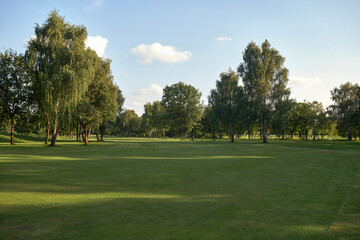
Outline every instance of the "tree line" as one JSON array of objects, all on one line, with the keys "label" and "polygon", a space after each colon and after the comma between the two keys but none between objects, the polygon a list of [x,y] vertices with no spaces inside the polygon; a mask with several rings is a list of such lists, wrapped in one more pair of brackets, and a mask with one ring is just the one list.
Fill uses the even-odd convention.
[{"label": "tree line", "polygon": [[8,128],[11,136],[10,143],[14,143],[14,132],[45,134],[45,145],[50,141],[50,146],[55,146],[58,135],[76,136],[76,141],[83,141],[87,146],[90,133],[95,134],[98,141],[103,141],[103,135],[162,137],[206,137],[216,139],[228,135],[232,143],[237,136],[246,135],[249,139],[258,134],[265,144],[271,134],[283,139],[288,136],[292,139],[295,135],[304,139],[335,135],[346,136],[349,141],[360,136],[360,89],[358,84],[346,83],[331,90],[332,105],[325,109],[320,102],[297,102],[289,96],[291,92],[288,86],[288,69],[284,66],[285,58],[266,40],[259,46],[253,42],[249,43],[243,53],[243,60],[235,71],[230,68],[227,72],[221,73],[209,95],[207,105],[201,102],[201,92],[193,86],[181,82],[164,87],[162,100],[144,104],[143,116],[138,116],[133,110],[123,109],[124,98],[120,89],[114,82],[110,67],[111,59],[98,57],[95,51],[85,47],[87,32],[86,27],[69,24],[57,11],[52,11],[43,26],[35,25],[35,37],[29,40],[25,54],[18,54],[10,49],[0,53],[0,106],[1,128]]}]

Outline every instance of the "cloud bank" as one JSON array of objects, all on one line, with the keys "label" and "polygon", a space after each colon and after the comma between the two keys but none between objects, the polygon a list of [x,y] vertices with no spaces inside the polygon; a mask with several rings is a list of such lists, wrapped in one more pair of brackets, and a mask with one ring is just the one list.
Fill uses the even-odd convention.
[{"label": "cloud bank", "polygon": [[180,51],[174,47],[170,46],[163,46],[162,44],[158,43],[154,43],[149,45],[142,44],[136,47],[131,49],[131,53],[135,55],[140,58],[138,61],[140,63],[151,63],[154,59],[170,63],[174,63],[188,60],[192,55],[192,53],[188,51]]},{"label": "cloud bank", "polygon": [[107,47],[108,41],[108,39],[104,38],[101,36],[97,35],[96,37],[90,36],[88,36],[88,37],[85,41],[86,48],[89,48],[88,47],[96,52],[99,57],[104,57],[105,55],[105,51]]},{"label": "cloud bank", "polygon": [[319,77],[313,77],[311,78],[307,77],[303,77],[289,76],[289,84],[294,85],[300,85],[308,88],[311,87],[321,84],[322,82]]},{"label": "cloud bank", "polygon": [[147,88],[143,88],[133,93],[130,102],[129,106],[131,109],[135,109],[137,113],[143,113],[143,106],[148,102],[152,102],[156,100],[160,100],[163,92],[163,88],[160,85],[152,83]]}]

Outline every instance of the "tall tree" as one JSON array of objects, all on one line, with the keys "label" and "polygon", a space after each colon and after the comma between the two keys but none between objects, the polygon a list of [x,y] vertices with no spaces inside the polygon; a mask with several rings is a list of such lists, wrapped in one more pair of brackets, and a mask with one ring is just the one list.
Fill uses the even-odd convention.
[{"label": "tall tree", "polygon": [[4,118],[10,120],[11,125],[10,128],[10,143],[14,145],[14,134],[15,118],[19,116],[29,105],[31,101],[31,97],[32,93],[31,88],[31,83],[29,79],[28,69],[23,55],[19,55],[11,50],[6,50],[4,53],[0,52],[0,106],[1,104],[0,111],[4,114]]},{"label": "tall tree", "polygon": [[151,114],[151,124],[155,129],[157,131],[165,138],[166,136],[166,128],[167,128],[165,116],[165,112],[163,107],[159,101],[154,101],[152,105]]},{"label": "tall tree", "polygon": [[340,130],[346,131],[348,140],[351,141],[352,139],[352,130],[353,124],[352,126],[351,116],[357,109],[359,102],[359,97],[358,93],[359,85],[357,84],[352,84],[348,82],[344,84],[341,84],[339,88],[334,88],[331,92],[331,97],[334,103],[331,107],[334,116],[337,121]]},{"label": "tall tree", "polygon": [[218,109],[219,118],[222,122],[224,126],[228,126],[228,129],[230,134],[231,142],[234,142],[234,127],[237,122],[239,118],[238,110],[237,105],[237,96],[239,93],[239,88],[238,83],[239,79],[239,75],[237,74],[230,68],[228,72],[224,72],[220,74],[220,80],[216,81],[216,88],[212,94],[217,96],[212,99],[216,100],[212,103],[216,109]]},{"label": "tall tree", "polygon": [[85,145],[87,145],[91,127],[92,128],[97,128],[103,123],[111,119],[115,118],[118,107],[117,102],[118,93],[117,86],[114,85],[113,80],[110,69],[110,65],[111,61],[107,59],[103,59],[98,57],[94,51],[89,50],[89,54],[93,55],[95,73],[86,93],[84,95],[81,100],[77,110],[79,121],[83,127],[85,135]]},{"label": "tall tree", "polygon": [[73,109],[81,99],[81,97],[87,90],[94,71],[91,69],[92,59],[88,59],[85,48],[85,41],[87,37],[87,32],[85,26],[76,26],[65,22],[64,18],[59,15],[57,11],[52,11],[46,21],[42,26],[36,25],[35,30],[35,37],[29,41],[27,52],[28,58],[32,68],[32,73],[38,101],[40,112],[45,116],[47,124],[47,133],[52,127],[52,135],[51,146],[55,146],[58,133],[61,127],[65,122],[65,115],[73,111]]},{"label": "tall tree", "polygon": [[287,97],[291,91],[286,87],[288,80],[288,70],[284,66],[285,58],[281,56],[277,50],[271,47],[270,43],[266,40],[259,48],[254,42],[250,42],[243,53],[243,63],[239,64],[238,71],[242,79],[245,93],[249,101],[254,104],[253,113],[261,124],[261,132],[263,143],[267,143],[266,135],[273,111],[274,111],[276,102]]},{"label": "tall tree", "polygon": [[212,139],[215,141],[217,131],[221,131],[222,125],[220,119],[221,110],[219,102],[220,102],[219,95],[219,93],[218,93],[215,89],[211,90],[209,95],[208,98],[208,107],[210,108],[205,108],[204,114],[205,112],[205,122],[209,124],[212,130]]},{"label": "tall tree", "polygon": [[152,124],[152,111],[153,105],[149,102],[144,105],[144,112],[142,116],[141,128],[144,130],[145,134],[147,134],[150,138],[152,137],[152,133],[154,128]]},{"label": "tall tree", "polygon": [[168,123],[171,128],[177,133],[182,134],[182,137],[185,138],[186,134],[193,129],[201,117],[201,106],[200,102],[201,94],[199,90],[190,85],[180,82],[169,86],[166,86],[164,89],[161,103],[163,105]]},{"label": "tall tree", "polygon": [[116,117],[120,115],[120,114],[123,110],[123,105],[125,101],[125,99],[121,91],[118,86],[114,85],[112,87],[112,95],[115,96],[115,102],[111,102],[115,105],[113,110],[112,107],[108,108],[107,113],[103,119],[102,122],[99,127],[100,141],[104,141],[103,137],[104,137],[105,134],[108,134],[112,131],[110,131],[113,126],[114,122],[116,121]]}]

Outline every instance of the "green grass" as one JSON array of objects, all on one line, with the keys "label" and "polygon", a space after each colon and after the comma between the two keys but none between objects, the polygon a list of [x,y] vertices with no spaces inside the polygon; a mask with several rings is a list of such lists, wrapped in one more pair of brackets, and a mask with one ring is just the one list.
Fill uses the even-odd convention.
[{"label": "green grass", "polygon": [[56,148],[47,147],[35,137],[16,136],[16,146],[11,146],[6,142],[8,137],[0,134],[0,239],[157,239],[207,239],[360,239],[360,142],[353,143],[330,141],[272,141],[268,144],[261,144],[257,141],[241,140],[233,144],[227,141],[196,140],[192,142],[169,139],[108,138],[102,143],[91,142],[89,147],[61,138]]}]

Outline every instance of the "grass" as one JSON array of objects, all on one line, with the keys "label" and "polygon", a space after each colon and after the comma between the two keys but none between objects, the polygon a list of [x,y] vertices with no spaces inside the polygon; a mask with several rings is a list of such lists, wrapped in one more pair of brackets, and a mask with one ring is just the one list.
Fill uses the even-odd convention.
[{"label": "grass", "polygon": [[360,239],[360,142],[353,143],[330,141],[272,141],[268,144],[261,144],[257,141],[241,140],[233,144],[227,141],[196,140],[192,141],[108,137],[104,143],[91,142],[89,147],[62,138],[55,148],[48,147],[35,137],[17,136],[18,143],[12,147],[6,141],[8,136],[0,135],[3,140],[0,144],[0,235],[2,239],[187,239]]}]

